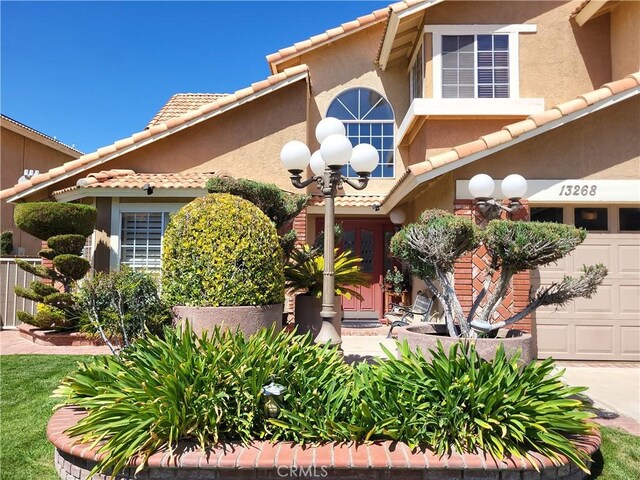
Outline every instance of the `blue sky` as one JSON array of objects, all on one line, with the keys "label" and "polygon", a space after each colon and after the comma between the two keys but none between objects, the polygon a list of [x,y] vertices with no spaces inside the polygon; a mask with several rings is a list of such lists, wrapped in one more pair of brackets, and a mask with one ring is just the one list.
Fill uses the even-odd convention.
[{"label": "blue sky", "polygon": [[1,26],[1,55],[0,112],[86,153],[142,130],[172,94],[180,92],[226,93],[241,89],[270,75],[265,56],[278,50],[385,6],[387,2],[356,1],[216,2],[24,2],[2,0],[0,4]]}]

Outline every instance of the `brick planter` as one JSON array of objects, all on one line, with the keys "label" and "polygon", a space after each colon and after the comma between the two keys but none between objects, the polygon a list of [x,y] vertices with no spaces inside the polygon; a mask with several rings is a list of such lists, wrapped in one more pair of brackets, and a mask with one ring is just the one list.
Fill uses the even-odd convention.
[{"label": "brick planter", "polygon": [[[283,442],[272,444],[258,440],[248,446],[229,443],[203,451],[192,445],[182,445],[171,458],[167,452],[158,452],[149,458],[148,467],[135,476],[134,472],[136,463],[132,462],[133,467],[116,478],[124,480],[131,479],[149,480],[160,479],[212,479],[220,480],[243,479],[320,478],[334,479],[463,480],[576,480],[585,478],[585,474],[565,458],[561,466],[555,466],[551,459],[532,452],[536,464],[518,457],[500,460],[481,454],[453,454],[439,457],[428,450],[410,450],[404,443],[385,441],[367,445],[330,443],[312,447]],[[55,466],[62,480],[83,480],[99,458],[98,454],[86,444],[76,443],[63,432],[86,414],[83,410],[67,407],[56,412],[50,420],[47,429],[48,438],[55,445]],[[580,449],[591,455],[600,447],[600,437],[595,434],[575,441]],[[113,477],[98,474],[94,479],[106,480]]]},{"label": "brick planter", "polygon": [[25,338],[39,345],[54,346],[101,346],[105,345],[101,338],[95,336],[91,336],[80,332],[63,332],[52,330],[43,330],[28,324],[20,324],[17,328],[21,337]]}]

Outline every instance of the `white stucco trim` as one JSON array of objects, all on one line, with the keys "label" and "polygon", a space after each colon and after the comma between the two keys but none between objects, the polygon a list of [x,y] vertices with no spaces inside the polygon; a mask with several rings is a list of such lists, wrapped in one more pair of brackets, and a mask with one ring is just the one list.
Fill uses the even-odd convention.
[{"label": "white stucco trim", "polygon": [[509,85],[510,99],[516,99],[520,97],[519,90],[519,33],[533,33],[537,32],[537,25],[533,24],[524,24],[502,25],[495,24],[493,25],[426,25],[423,32],[432,34],[432,72],[433,94],[433,98],[442,98],[442,35],[475,35],[505,33],[509,34]]},{"label": "white stucco trim", "polygon": [[412,128],[418,117],[452,117],[456,118],[475,117],[491,117],[495,118],[518,117],[525,117],[544,111],[544,98],[534,98],[468,99],[416,98],[412,102],[398,130],[396,138],[396,147],[402,144],[405,137]]},{"label": "white stucco trim", "polygon": [[428,1],[422,2],[397,13],[393,11],[393,7],[391,7],[391,11],[388,22],[378,60],[378,64],[383,71],[386,70],[387,65],[393,46],[394,41],[396,37],[401,20],[427,9],[440,3],[445,0],[432,0]]},{"label": "white stucco trim", "polygon": [[[528,188],[524,198],[531,204],[549,203],[554,204],[587,204],[600,203],[640,204],[640,179],[605,180],[593,179],[527,179]],[[469,180],[456,180],[456,199],[473,199],[468,189]],[[495,179],[495,185],[494,196],[500,198],[502,180]]]},{"label": "white stucco trim", "polygon": [[145,190],[134,188],[80,188],[54,195],[57,202],[68,202],[87,197],[108,197],[147,198],[153,199],[156,198],[196,198],[207,194],[206,188],[184,188],[180,189],[160,188],[156,188],[152,195],[148,195]]},{"label": "white stucco trim", "polygon": [[175,213],[188,202],[182,203],[173,202],[169,203],[121,203],[118,197],[112,198],[111,217],[110,248],[110,269],[115,269],[119,268],[120,260],[120,234],[122,227],[122,213],[133,213],[138,212],[142,213],[163,212]]}]

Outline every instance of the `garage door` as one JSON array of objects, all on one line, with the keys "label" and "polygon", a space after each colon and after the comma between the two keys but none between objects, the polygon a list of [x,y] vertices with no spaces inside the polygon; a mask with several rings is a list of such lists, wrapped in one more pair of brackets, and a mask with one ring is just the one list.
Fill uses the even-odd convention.
[{"label": "garage door", "polygon": [[532,282],[534,287],[560,281],[564,275],[576,275],[583,265],[602,263],[607,266],[609,273],[592,299],[577,299],[558,309],[546,307],[537,310],[536,317],[539,358],[553,357],[558,359],[640,361],[640,235],[638,228],[640,209],[614,206],[581,207],[532,207],[532,220],[563,221],[587,228],[589,232],[586,241],[569,256],[532,274]]}]

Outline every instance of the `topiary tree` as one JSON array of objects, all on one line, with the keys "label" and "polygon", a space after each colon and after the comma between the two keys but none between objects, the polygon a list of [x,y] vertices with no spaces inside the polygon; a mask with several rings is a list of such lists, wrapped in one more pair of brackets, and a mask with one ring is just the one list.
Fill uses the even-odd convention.
[{"label": "topiary tree", "polygon": [[[74,283],[84,277],[90,268],[90,263],[81,256],[87,237],[92,234],[97,216],[97,211],[94,207],[86,205],[48,202],[34,202],[16,205],[14,212],[15,223],[20,229],[46,242],[48,247],[41,250],[38,255],[52,261],[53,268],[40,265],[34,265],[21,260],[15,261],[20,268],[34,275],[52,282],[52,284],[46,284],[36,280],[27,288],[16,286],[14,291],[18,296],[41,303],[35,315],[21,311],[16,314],[22,322],[41,328],[71,328],[77,324],[78,310],[75,300],[71,293]],[[62,292],[55,287],[55,283],[61,284]]]},{"label": "topiary tree", "polygon": [[[583,268],[582,274],[577,278],[567,276],[561,281],[533,292],[526,307],[509,318],[499,322],[494,322],[494,314],[505,298],[512,278],[516,274],[555,262],[568,254],[584,241],[586,232],[573,226],[549,223],[497,220],[490,221],[485,230],[480,230],[470,219],[456,216],[441,210],[428,210],[422,214],[418,222],[405,227],[392,238],[391,251],[397,257],[409,263],[414,274],[424,280],[428,288],[443,305],[449,336],[475,337],[479,334],[488,334],[520,320],[542,305],[562,305],[577,297],[591,298],[607,273],[605,266],[600,264]],[[490,260],[485,274],[483,287],[468,313],[463,312],[452,282],[455,262],[462,256],[482,245],[486,247]]]},{"label": "topiary tree", "polygon": [[231,194],[211,194],[192,201],[173,216],[166,229],[163,242],[162,277],[163,292],[169,304],[187,306],[236,306],[265,305],[282,303],[284,296],[284,280],[282,266],[282,252],[274,224],[262,211],[250,202]]},{"label": "topiary tree", "polygon": [[[253,203],[275,224],[276,229],[280,230],[288,225],[308,204],[310,196],[302,194],[292,194],[284,191],[274,184],[264,183],[246,179],[237,179],[227,176],[222,177],[213,177],[208,181],[206,186],[209,193],[227,193],[238,196]],[[295,231],[291,230],[280,237],[280,241],[285,258],[289,257],[295,245],[296,237]]]}]

